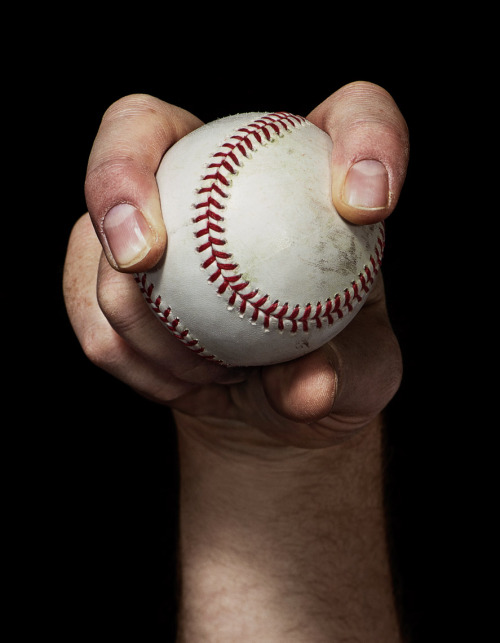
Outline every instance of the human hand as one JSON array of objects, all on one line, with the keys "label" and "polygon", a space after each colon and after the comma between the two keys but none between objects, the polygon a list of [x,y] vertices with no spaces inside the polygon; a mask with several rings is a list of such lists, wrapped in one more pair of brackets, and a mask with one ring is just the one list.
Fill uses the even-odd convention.
[{"label": "human hand", "polygon": [[[161,329],[147,307],[130,273],[152,268],[164,253],[166,238],[154,175],[164,151],[182,136],[202,124],[194,115],[148,96],[131,96],[118,101],[106,113],[91,154],[86,186],[89,214],[76,223],[68,249],[64,285],[68,312],[78,338],[90,359],[147,397],[172,407],[181,423],[189,417],[201,431],[208,427],[211,438],[236,423],[243,429],[237,435],[255,436],[255,429],[271,438],[271,442],[307,447],[329,446],[367,425],[384,408],[400,384],[401,366],[399,349],[387,316],[381,275],[362,310],[341,334],[321,350],[289,363],[257,369],[228,369],[202,360]],[[339,90],[314,110],[307,118],[329,133],[334,142],[332,199],[341,215],[356,223],[371,223],[386,218],[394,209],[404,180],[408,153],[408,141],[405,121],[390,96],[382,88],[366,83],[354,83]]]}]

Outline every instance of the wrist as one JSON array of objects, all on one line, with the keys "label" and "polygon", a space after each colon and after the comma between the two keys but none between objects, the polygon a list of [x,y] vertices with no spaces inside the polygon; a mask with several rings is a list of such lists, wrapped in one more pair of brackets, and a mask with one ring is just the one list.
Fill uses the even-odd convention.
[{"label": "wrist", "polygon": [[304,512],[302,504],[305,495],[319,500],[324,497],[330,506],[342,506],[346,512],[352,508],[360,512],[365,508],[382,508],[381,439],[381,421],[378,416],[362,432],[340,444],[320,449],[307,449],[286,445],[244,424],[209,424],[194,418],[181,417],[175,414],[178,431],[182,491],[189,497],[180,505],[192,508],[198,502],[197,514],[200,524],[227,520],[231,514],[251,519],[253,525],[260,521],[267,525],[279,506],[286,501],[291,511]]},{"label": "wrist", "polygon": [[[288,628],[295,628],[302,640],[345,634],[342,623],[350,634],[359,632],[361,639],[396,641],[396,624],[385,538],[381,465],[381,426],[379,418],[352,440],[333,447],[313,450],[284,447],[244,425],[233,425],[231,434],[228,426],[209,426],[199,421],[177,416],[181,472],[180,525],[181,623],[186,640],[261,640],[278,641],[286,639]],[[362,639],[367,632],[364,628],[387,628],[378,639]],[[251,448],[235,439],[234,434],[251,441]]]},{"label": "wrist", "polygon": [[197,466],[210,468],[209,460],[220,459],[219,465],[229,474],[235,471],[241,472],[241,466],[250,475],[253,470],[257,478],[263,474],[274,475],[284,475],[288,472],[291,477],[310,470],[311,474],[317,473],[320,478],[322,473],[318,468],[319,462],[330,468],[333,463],[338,467],[347,466],[352,460],[354,455],[359,456],[365,452],[372,453],[374,448],[378,451],[378,446],[382,423],[381,415],[377,415],[363,427],[337,442],[328,444],[326,440],[319,442],[322,446],[297,446],[265,432],[245,422],[229,419],[214,419],[191,416],[174,410],[173,413],[181,446],[185,445],[186,465],[197,460]]}]

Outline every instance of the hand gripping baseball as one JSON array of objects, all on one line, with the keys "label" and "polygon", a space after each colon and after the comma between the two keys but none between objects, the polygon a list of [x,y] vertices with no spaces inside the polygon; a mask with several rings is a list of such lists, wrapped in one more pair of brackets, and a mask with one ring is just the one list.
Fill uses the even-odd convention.
[{"label": "hand gripping baseball", "polygon": [[[90,358],[144,395],[170,405],[180,413],[210,418],[210,422],[239,420],[293,444],[316,446],[331,443],[349,430],[363,426],[383,408],[400,383],[400,352],[386,316],[382,281],[379,277],[362,311],[344,331],[324,347],[290,363],[258,369],[232,370],[200,359],[167,333],[158,333],[158,323],[150,313],[129,272],[152,270],[164,253],[166,235],[154,175],[165,149],[203,123],[184,111],[147,96],[133,96],[120,100],[106,113],[91,155],[86,190],[89,214],[76,225],[69,245],[65,277],[65,289],[68,311],[78,337]],[[373,224],[386,218],[395,207],[405,174],[408,150],[406,125],[391,97],[381,88],[365,83],[356,83],[340,89],[307,117],[334,140],[332,155],[333,176],[332,199],[337,211],[351,222]],[[89,222],[91,221],[102,245],[98,244]],[[98,261],[102,246],[107,259]]]},{"label": "hand gripping baseball", "polygon": [[196,130],[168,150],[156,174],[168,239],[167,255],[156,269],[137,275],[137,281],[149,304],[165,327],[189,348],[204,358],[230,366],[259,366],[292,360],[323,346],[346,326],[360,310],[378,276],[385,244],[384,226],[381,222],[362,226],[349,223],[336,212],[332,202],[332,140],[325,132],[303,117],[286,112],[248,113],[222,118]]}]

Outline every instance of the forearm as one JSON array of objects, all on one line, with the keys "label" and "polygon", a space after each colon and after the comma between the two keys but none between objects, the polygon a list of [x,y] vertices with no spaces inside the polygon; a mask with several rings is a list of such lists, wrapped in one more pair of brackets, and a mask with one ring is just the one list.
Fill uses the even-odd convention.
[{"label": "forearm", "polygon": [[[177,415],[181,469],[180,560],[181,585],[180,641],[331,641],[339,639],[389,643],[399,640],[386,542],[383,501],[381,435],[380,420],[358,437],[329,449],[308,450],[280,447],[270,448],[266,437],[265,459],[260,459],[257,445],[251,458],[232,448],[230,440],[222,442],[228,447],[220,448],[203,439],[205,427],[184,416]],[[230,429],[211,427],[222,434]],[[237,426],[232,429],[248,432],[247,428]]]}]

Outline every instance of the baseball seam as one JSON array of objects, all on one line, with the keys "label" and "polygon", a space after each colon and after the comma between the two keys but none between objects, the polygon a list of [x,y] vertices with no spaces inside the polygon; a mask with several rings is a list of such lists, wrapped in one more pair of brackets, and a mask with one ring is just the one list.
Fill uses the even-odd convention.
[{"label": "baseball seam", "polygon": [[[198,253],[208,255],[200,265],[208,274],[208,281],[215,285],[218,295],[229,294],[228,309],[236,308],[241,317],[250,311],[250,321],[256,325],[261,324],[266,331],[270,330],[272,320],[280,332],[288,328],[289,332],[295,333],[300,329],[306,333],[311,326],[321,328],[325,322],[329,326],[349,312],[363,300],[361,293],[367,294],[381,265],[385,242],[384,225],[380,226],[376,244],[370,256],[369,263],[350,285],[324,302],[291,305],[287,302],[272,301],[268,294],[263,295],[246,280],[238,270],[238,265],[226,247],[227,242],[224,237],[224,211],[229,198],[233,181],[244,162],[252,158],[252,152],[292,132],[294,128],[305,125],[308,121],[304,118],[285,112],[275,112],[261,117],[239,129],[225,141],[213,155],[207,167],[208,173],[202,177],[202,186],[196,190],[198,198],[193,206],[197,213],[193,218],[195,236],[201,243],[196,249]],[[208,359],[219,361],[217,357],[207,352],[182,324],[169,307],[163,310],[161,296],[155,296],[155,286],[148,281],[147,273],[134,276],[145,298],[159,318],[173,334],[187,346]]]}]

